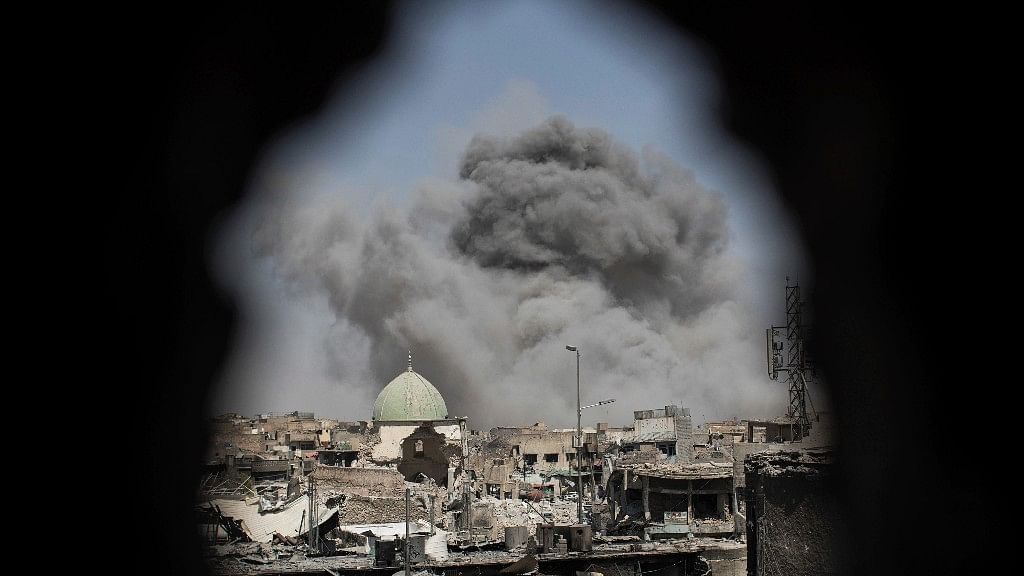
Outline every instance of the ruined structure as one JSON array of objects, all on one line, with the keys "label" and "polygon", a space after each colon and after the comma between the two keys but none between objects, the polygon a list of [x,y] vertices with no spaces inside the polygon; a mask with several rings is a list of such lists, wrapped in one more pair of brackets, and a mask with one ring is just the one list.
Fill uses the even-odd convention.
[{"label": "ruined structure", "polygon": [[491,436],[503,438],[510,446],[509,456],[517,461],[520,465],[524,465],[538,472],[569,471],[575,463],[576,451],[572,443],[575,430],[552,430],[542,421],[528,427],[499,427],[491,431]]},{"label": "ruined structure", "polygon": [[838,509],[829,485],[831,473],[831,450],[818,448],[795,451],[766,452],[748,456],[745,461],[747,514],[747,572],[752,576],[822,574],[833,574],[837,572],[837,566],[832,554],[833,527],[839,522]]},{"label": "ruined structure", "polygon": [[624,437],[622,441],[623,453],[635,452],[635,454],[624,454],[622,458],[638,462],[651,462],[666,459],[674,463],[689,463],[693,461],[693,442],[692,423],[688,409],[669,404],[662,409],[634,411],[633,433]]},{"label": "ruined structure", "polygon": [[447,407],[439,391],[423,376],[413,370],[411,353],[407,370],[398,375],[379,393],[373,408],[373,423],[378,440],[370,451],[370,459],[377,465],[397,465],[407,480],[413,480],[421,474],[444,486],[449,486],[464,465],[464,460],[468,452],[467,441],[466,418],[450,418],[447,413]]},{"label": "ruined structure", "polygon": [[616,468],[609,479],[607,497],[612,524],[610,531],[642,534],[649,538],[678,538],[689,534],[714,536],[729,535],[737,532],[735,514],[738,504],[734,487],[732,465],[698,464],[666,464],[629,465]]},{"label": "ruined structure", "polygon": [[[808,452],[792,453],[793,443],[771,442],[767,430],[784,431],[780,419],[735,420],[693,426],[688,409],[674,405],[634,412],[633,425],[614,428],[603,422],[583,430],[582,486],[578,486],[574,429],[551,429],[544,423],[494,428],[487,432],[468,431],[465,418],[450,418],[441,393],[410,364],[379,393],[370,421],[350,422],[317,419],[310,413],[219,418],[197,510],[197,525],[209,545],[246,554],[250,564],[272,563],[280,569],[357,573],[368,568],[398,568],[407,556],[419,569],[496,573],[527,565],[560,573],[603,567],[617,571],[688,567],[679,573],[744,574],[749,561],[751,574],[818,573],[827,549],[829,511],[816,495],[825,460]],[[826,424],[818,421],[809,436],[800,440],[803,447],[830,442]],[[751,554],[760,559],[749,560],[744,535],[750,529]],[[576,505],[581,498],[583,513],[582,523]],[[405,517],[411,522],[406,541]]]}]

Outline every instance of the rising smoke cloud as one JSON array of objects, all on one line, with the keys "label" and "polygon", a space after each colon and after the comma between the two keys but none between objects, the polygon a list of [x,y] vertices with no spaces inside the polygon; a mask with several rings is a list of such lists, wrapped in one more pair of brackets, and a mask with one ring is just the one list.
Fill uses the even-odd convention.
[{"label": "rising smoke cloud", "polygon": [[452,415],[470,416],[473,427],[524,424],[540,420],[565,427],[575,422],[575,363],[565,344],[580,346],[584,404],[616,397],[608,416],[616,424],[630,421],[631,411],[679,402],[710,418],[763,413],[775,404],[761,371],[761,331],[748,323],[744,306],[735,299],[743,272],[728,248],[727,207],[719,194],[703,189],[691,174],[657,153],[645,151],[641,159],[597,128],[577,128],[564,117],[554,117],[514,138],[474,137],[464,153],[457,182],[422,187],[411,209],[382,208],[366,221],[339,203],[321,207],[272,203],[255,234],[257,248],[292,285],[324,294],[337,321],[357,331],[373,377],[337,373],[345,387],[378,390],[403,368],[405,349],[413,350],[416,369],[441,389]]}]

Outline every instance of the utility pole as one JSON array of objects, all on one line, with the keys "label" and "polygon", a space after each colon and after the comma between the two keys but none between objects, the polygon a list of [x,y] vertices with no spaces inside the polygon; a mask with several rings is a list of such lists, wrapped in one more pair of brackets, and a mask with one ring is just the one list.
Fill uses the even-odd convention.
[{"label": "utility pole", "polygon": [[404,557],[404,568],[405,576],[410,576],[410,568],[409,564],[410,560],[410,545],[409,538],[410,534],[409,530],[410,514],[410,489],[406,487],[405,492],[405,534]]},{"label": "utility pole", "polygon": [[[802,322],[801,308],[805,303],[801,298],[800,288],[798,284],[790,285],[790,278],[786,277],[786,326],[772,326],[767,331],[768,374],[774,380],[778,380],[778,372],[785,372],[787,376],[786,380],[789,390],[789,404],[787,410],[787,416],[794,419],[793,430],[794,441],[798,441],[807,436],[811,425],[807,412],[807,384],[809,373],[813,370],[805,351],[804,333],[806,328]],[[785,342],[786,346],[785,356],[783,352],[784,343],[780,338],[782,329],[786,330]]]},{"label": "utility pole", "polygon": [[577,413],[578,421],[576,441],[577,479],[577,484],[576,489],[577,493],[578,523],[583,525],[582,499],[583,497],[582,488],[582,449],[583,443],[582,434],[581,419],[582,411],[580,397],[580,385],[579,370],[580,354],[577,347],[567,345],[566,350],[576,353]]},{"label": "utility pole", "polygon": [[[582,475],[582,451],[584,447],[581,422],[582,410],[615,402],[614,399],[603,400],[597,403],[586,406],[581,406],[580,383],[580,354],[576,346],[567,345],[566,350],[576,353],[577,413],[577,433],[575,442],[577,461],[577,493],[578,523],[583,525],[584,521],[582,503],[583,494]],[[591,459],[591,467],[590,472],[592,484],[593,482],[593,462]]]}]

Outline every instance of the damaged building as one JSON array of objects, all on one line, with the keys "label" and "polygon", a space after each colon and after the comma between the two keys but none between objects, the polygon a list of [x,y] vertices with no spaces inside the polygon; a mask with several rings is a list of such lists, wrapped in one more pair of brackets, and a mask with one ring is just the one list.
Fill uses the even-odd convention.
[{"label": "damaged building", "polygon": [[413,481],[422,474],[442,486],[451,486],[462,468],[468,452],[466,418],[449,418],[446,404],[440,393],[424,376],[413,370],[411,353],[407,369],[392,380],[379,394],[373,406],[373,423],[376,442],[368,457],[377,465],[396,465],[407,480]]},{"label": "damaged building", "polygon": [[838,572],[833,553],[833,530],[840,520],[831,485],[832,453],[827,447],[760,453],[748,456],[745,460],[747,525],[747,572],[750,576],[832,574]]},{"label": "damaged building", "polygon": [[[312,476],[317,496],[326,508],[338,510],[339,524],[383,524],[404,521],[406,510],[405,491],[408,485],[401,473],[394,468],[358,468],[318,467]],[[411,502],[411,515],[426,522],[443,518],[442,506],[445,500],[442,490],[430,482],[416,485]]]},{"label": "damaged building", "polygon": [[[634,412],[631,425],[614,428],[603,422],[583,429],[582,449],[574,448],[575,429],[551,429],[544,423],[469,431],[466,418],[450,416],[442,394],[414,368],[410,363],[378,393],[370,420],[351,422],[315,418],[312,413],[267,414],[248,419],[235,414],[218,418],[196,513],[200,533],[221,559],[239,553],[248,564],[272,564],[282,570],[345,573],[401,567],[409,542],[409,561],[420,569],[447,572],[469,570],[482,574],[541,567],[553,573],[572,573],[597,566],[620,572],[687,566],[681,573],[744,574],[748,563],[745,530],[759,530],[758,545],[785,545],[784,538],[767,529],[786,508],[774,476],[744,468],[744,457],[772,457],[793,444],[770,442],[770,432],[786,436],[781,419],[711,422],[694,427],[688,408],[672,405]],[[754,501],[760,506],[758,519],[747,519],[746,509]]]},{"label": "damaged building", "polygon": [[728,536],[738,533],[736,512],[738,508],[738,500],[734,485],[732,464],[718,465],[711,463],[687,464],[656,464],[644,463],[617,467],[608,480],[607,499],[611,521],[608,533],[629,533],[642,535],[647,539],[684,537],[688,535],[701,536]]},{"label": "damaged building", "polygon": [[581,463],[577,459],[577,450],[573,445],[576,429],[549,429],[543,421],[526,427],[500,427],[492,429],[488,435],[489,441],[475,450],[470,457],[471,467],[484,481],[486,493],[499,498],[511,497],[517,483],[520,491],[541,492],[545,497],[562,496],[567,491],[576,492],[577,471],[581,474],[584,484],[584,496],[591,497],[597,493],[597,485],[603,485],[603,462],[599,454],[601,441],[599,431],[594,428],[583,428],[583,447],[580,451]]},{"label": "damaged building", "polygon": [[623,461],[644,462],[653,462],[666,460],[673,463],[688,463],[693,461],[693,435],[691,418],[688,409],[670,405],[661,409],[634,411],[633,433],[622,436],[620,457]]}]

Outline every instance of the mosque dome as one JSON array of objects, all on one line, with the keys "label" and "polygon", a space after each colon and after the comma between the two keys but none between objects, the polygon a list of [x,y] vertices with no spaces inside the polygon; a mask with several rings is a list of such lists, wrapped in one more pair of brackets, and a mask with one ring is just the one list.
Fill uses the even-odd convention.
[{"label": "mosque dome", "polygon": [[410,353],[408,369],[392,380],[379,394],[374,404],[373,419],[377,421],[436,420],[445,420],[448,414],[445,402],[439,391],[424,377],[412,369],[412,362]]}]

